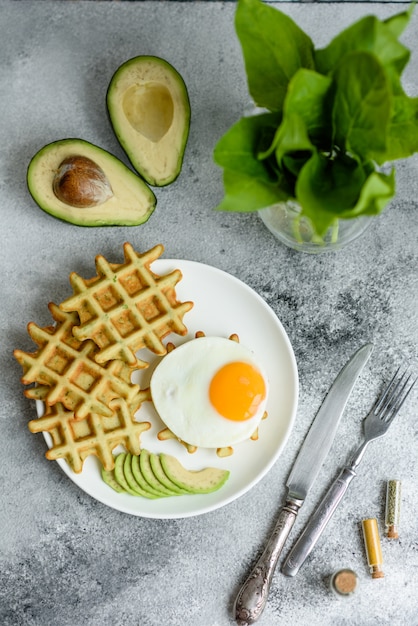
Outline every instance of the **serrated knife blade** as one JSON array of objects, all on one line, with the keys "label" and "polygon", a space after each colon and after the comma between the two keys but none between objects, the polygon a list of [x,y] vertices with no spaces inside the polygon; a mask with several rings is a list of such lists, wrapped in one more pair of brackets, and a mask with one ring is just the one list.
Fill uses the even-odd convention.
[{"label": "serrated knife blade", "polygon": [[286,540],[292,528],[299,510],[303,503],[332,445],[339,422],[357,378],[368,360],[373,348],[372,344],[366,344],[353,355],[342,369],[333,383],[313,421],[294,463],[286,483],[287,491],[286,501],[280,512],[273,531],[261,556],[237,595],[234,606],[236,623],[242,626],[247,626],[256,622],[264,610],[276,565]]}]

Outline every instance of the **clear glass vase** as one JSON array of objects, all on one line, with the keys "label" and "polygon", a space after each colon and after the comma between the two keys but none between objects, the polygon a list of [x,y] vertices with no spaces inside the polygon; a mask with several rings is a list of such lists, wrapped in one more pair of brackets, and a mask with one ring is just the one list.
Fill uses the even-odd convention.
[{"label": "clear glass vase", "polygon": [[359,217],[351,219],[344,219],[336,220],[322,238],[315,233],[309,218],[301,215],[300,205],[294,201],[287,201],[259,210],[258,214],[265,225],[279,241],[293,249],[308,253],[320,253],[338,250],[352,242],[365,232],[373,218],[369,217]]}]

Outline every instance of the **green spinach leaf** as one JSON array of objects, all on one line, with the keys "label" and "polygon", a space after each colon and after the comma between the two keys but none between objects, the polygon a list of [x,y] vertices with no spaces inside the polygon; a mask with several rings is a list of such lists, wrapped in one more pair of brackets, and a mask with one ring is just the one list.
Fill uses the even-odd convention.
[{"label": "green spinach leaf", "polygon": [[337,35],[326,48],[315,51],[315,58],[317,69],[320,73],[327,74],[335,70],[344,57],[351,52],[368,52],[375,55],[390,74],[400,75],[410,59],[410,51],[398,41],[395,34],[409,17],[398,18],[398,22],[393,21],[385,24],[374,16],[366,16]]},{"label": "green spinach leaf", "polygon": [[408,24],[410,20],[416,4],[411,2],[411,4],[407,11],[402,12],[388,18],[383,21],[383,22],[389,29],[393,35],[397,38],[401,36]]},{"label": "green spinach leaf", "polygon": [[345,157],[338,157],[331,161],[318,152],[312,156],[302,169],[296,184],[296,197],[302,207],[302,213],[311,219],[315,224],[318,234],[322,236],[335,220],[354,206],[358,200],[362,186],[366,178],[364,169],[358,161]]},{"label": "green spinach leaf", "polygon": [[380,214],[388,203],[394,196],[396,191],[395,172],[393,168],[389,176],[383,173],[374,171],[368,176],[361,190],[359,199],[355,205],[345,213],[341,214],[341,218],[354,218],[363,215],[367,215],[371,216]]},{"label": "green spinach leaf", "polygon": [[275,154],[279,167],[283,167],[285,161],[289,170],[294,173],[299,172],[301,164],[307,160],[315,149],[315,145],[325,149],[331,150],[332,127],[331,123],[330,90],[332,83],[331,79],[323,76],[311,70],[300,69],[290,81],[284,104],[282,121],[276,132],[271,146],[265,151],[258,154],[259,159],[265,159]]},{"label": "green spinach leaf", "polygon": [[277,9],[262,3],[258,0],[239,0],[236,12],[235,24],[237,35],[241,43],[247,76],[249,91],[255,103],[272,111],[281,111],[289,81],[300,67],[314,68],[313,49],[313,44],[308,35],[297,26],[293,20]]},{"label": "green spinach leaf", "polygon": [[400,93],[394,96],[393,105],[394,112],[390,121],[388,130],[387,147],[385,155],[387,161],[408,157],[415,152],[418,152],[418,97],[412,98]]},{"label": "green spinach leaf", "polygon": [[418,97],[408,97],[403,90],[401,75],[409,59],[410,51],[397,40],[410,20],[413,7],[384,21],[369,15],[343,31],[321,50],[314,50],[312,40],[294,22],[275,7],[268,6],[260,0],[238,0],[235,25],[242,48],[250,93],[257,105],[266,108],[270,113],[241,119],[219,141],[214,150],[214,159],[224,170],[224,197],[217,209],[231,211],[254,211],[290,198],[299,202],[303,214],[309,218],[319,237],[339,218],[347,219],[380,213],[395,193],[395,170],[388,175],[377,171],[377,164],[400,158],[405,158],[418,151]]},{"label": "green spinach leaf", "polygon": [[298,70],[289,82],[288,89],[284,103],[284,117],[291,114],[297,114],[303,119],[309,136],[324,149],[330,149],[331,137],[331,91],[332,81],[330,77],[324,76],[314,71],[302,68]]},{"label": "green spinach leaf", "polygon": [[291,197],[291,191],[287,189],[287,184],[285,179],[281,180],[280,178],[275,182],[269,182],[265,179],[261,178],[255,178],[249,175],[225,169],[223,178],[225,194],[224,197],[216,209],[225,211],[242,212],[255,211],[272,205],[278,202],[285,201]]},{"label": "green spinach leaf", "polygon": [[349,219],[363,215],[371,215],[380,212],[395,193],[394,177],[393,173],[389,176],[372,171],[369,164],[364,165],[355,159],[345,156],[340,156],[331,161],[320,154],[314,154],[302,169],[296,185],[296,197],[302,207],[302,213],[310,218],[320,236],[324,235],[328,228],[339,218]]},{"label": "green spinach leaf", "polygon": [[297,176],[301,167],[311,156],[315,149],[315,147],[310,140],[307,129],[302,117],[295,113],[286,115],[276,134],[274,145],[275,145],[274,153],[280,170],[286,169],[291,172],[294,176]]},{"label": "green spinach leaf", "polygon": [[272,177],[265,165],[258,159],[257,155],[272,143],[280,118],[277,114],[267,113],[242,118],[228,130],[226,134],[219,140],[214,150],[214,159],[217,164],[229,170],[238,172],[259,178],[266,181],[270,181]]},{"label": "green spinach leaf", "polygon": [[381,64],[374,55],[364,52],[353,52],[346,55],[337,68],[334,74],[335,93],[334,97],[332,118],[335,144],[342,150],[358,155],[364,160],[381,155],[380,160],[385,160],[387,130],[391,114],[392,99],[386,74]]}]

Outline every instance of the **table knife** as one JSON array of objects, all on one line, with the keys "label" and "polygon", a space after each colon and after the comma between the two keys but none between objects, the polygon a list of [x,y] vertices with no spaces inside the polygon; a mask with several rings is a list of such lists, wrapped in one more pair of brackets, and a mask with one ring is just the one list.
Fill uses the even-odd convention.
[{"label": "table knife", "polygon": [[332,385],[312,423],[294,463],[286,484],[287,492],[285,502],[280,511],[273,531],[261,556],[237,595],[234,605],[235,621],[241,626],[246,626],[257,621],[264,610],[276,565],[286,540],[292,528],[299,510],[303,503],[331,447],[339,421],[358,376],[369,358],[373,348],[372,344],[366,344],[353,355],[340,372]]}]

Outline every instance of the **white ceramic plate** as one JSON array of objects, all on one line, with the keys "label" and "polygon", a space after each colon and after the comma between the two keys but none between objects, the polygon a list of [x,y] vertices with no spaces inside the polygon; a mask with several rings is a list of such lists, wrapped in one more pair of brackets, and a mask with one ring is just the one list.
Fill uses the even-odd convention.
[{"label": "white ceramic plate", "polygon": [[[251,349],[264,365],[270,385],[267,408],[268,418],[260,423],[258,441],[248,440],[234,446],[234,455],[219,459],[215,450],[199,449],[191,455],[177,440],[158,441],[157,434],[164,427],[149,402],[144,403],[138,413],[138,421],[151,421],[153,427],[141,435],[141,446],[151,451],[173,454],[189,469],[198,469],[208,466],[215,466],[230,470],[229,479],[221,489],[212,494],[179,496],[151,500],[115,492],[102,481],[100,474],[100,462],[94,457],[88,457],[80,474],[73,473],[64,459],[57,461],[69,478],[90,496],[103,503],[122,512],[148,518],[179,518],[203,514],[228,504],[248,491],[268,472],[284,448],[295,419],[298,396],[298,374],[294,354],[285,330],[273,311],[257,293],[238,279],[218,269],[192,261],[159,259],[151,267],[157,274],[165,274],[179,267],[184,276],[176,288],[179,301],[194,301],[194,308],[184,316],[184,320],[189,332],[184,338],[173,334],[166,339],[178,345],[194,337],[196,331],[202,330],[206,335],[227,337],[236,332],[241,343]],[[140,355],[152,365],[140,373],[134,372],[134,381],[146,387],[152,370],[159,359],[145,348]],[[37,402],[38,416],[43,414],[43,403]],[[51,445],[49,434],[44,433],[47,444]]]}]

